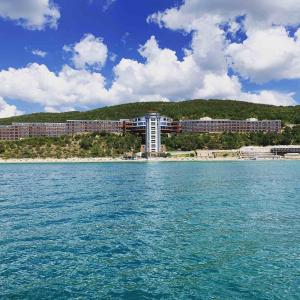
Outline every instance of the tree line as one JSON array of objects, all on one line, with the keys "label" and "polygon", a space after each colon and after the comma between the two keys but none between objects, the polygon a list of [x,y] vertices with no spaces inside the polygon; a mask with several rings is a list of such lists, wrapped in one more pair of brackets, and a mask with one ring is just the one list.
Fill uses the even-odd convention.
[{"label": "tree line", "polygon": [[131,152],[135,153],[140,151],[141,143],[141,138],[135,136],[131,134],[120,135],[110,134],[102,132],[104,133],[97,133],[57,137],[44,137],[32,138],[14,141],[0,141],[0,157],[5,159],[16,158],[65,158],[80,157],[84,158],[89,157],[118,157],[127,153]]},{"label": "tree line", "polygon": [[238,149],[244,146],[256,146],[283,145],[300,144],[300,126],[295,126],[294,128],[286,127],[282,133],[266,133],[262,132],[252,133],[233,133],[207,134],[196,133],[172,135],[171,136],[163,135],[162,139],[162,143],[166,145],[168,151],[176,150],[189,151],[200,149],[218,149],[223,150],[234,149]]},{"label": "tree line", "polygon": [[233,119],[244,119],[252,117],[260,119],[277,119],[281,120],[285,123],[300,124],[300,106],[294,106],[286,107],[249,103],[241,101],[223,100],[189,100],[191,101],[173,102],[142,102],[125,104],[101,108],[83,112],[76,111],[60,113],[38,113],[2,119],[0,119],[0,124],[10,124],[13,122],[64,122],[71,119],[77,120],[80,119],[93,120],[97,119],[110,120],[127,119],[143,115],[151,111],[155,111],[172,118],[175,120],[184,119],[198,119],[202,117]]},{"label": "tree line", "polygon": [[[111,134],[104,132],[100,133],[83,134],[71,136],[32,138],[14,141],[0,141],[0,157],[5,159],[14,158],[60,158],[83,157],[118,157],[130,153],[135,153],[139,152],[143,141],[141,137],[128,133],[121,135]],[[287,127],[280,133],[265,133],[261,132],[255,133],[234,133],[206,134],[182,134],[162,135],[162,143],[166,145],[167,151],[179,150],[186,151],[190,151],[200,149],[218,149],[222,150],[233,149],[237,149],[243,146],[292,145],[290,144],[300,144],[300,126],[296,126],[292,128]]]}]

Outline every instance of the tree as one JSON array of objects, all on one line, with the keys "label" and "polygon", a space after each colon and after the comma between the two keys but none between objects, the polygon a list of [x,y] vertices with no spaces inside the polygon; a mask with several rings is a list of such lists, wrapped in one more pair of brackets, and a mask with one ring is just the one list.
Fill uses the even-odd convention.
[{"label": "tree", "polygon": [[81,148],[85,150],[89,150],[92,146],[92,138],[88,137],[84,137],[80,142],[79,144]]},{"label": "tree", "polygon": [[0,154],[4,153],[5,151],[5,147],[1,142],[0,144]]},{"label": "tree", "polygon": [[294,119],[294,124],[300,124],[300,115],[296,115]]}]

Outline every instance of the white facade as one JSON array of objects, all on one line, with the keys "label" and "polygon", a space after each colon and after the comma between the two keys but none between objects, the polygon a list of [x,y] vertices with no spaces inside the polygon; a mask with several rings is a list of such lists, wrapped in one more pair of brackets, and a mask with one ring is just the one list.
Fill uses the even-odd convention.
[{"label": "white facade", "polygon": [[150,154],[160,153],[161,147],[161,134],[160,115],[157,113],[149,113],[149,114],[145,116],[146,126],[146,135],[145,152]]},{"label": "white facade", "polygon": [[[142,116],[140,117],[134,118],[132,119],[133,127],[137,129],[145,129],[146,127],[146,117],[148,116]],[[160,125],[161,129],[166,129],[172,126],[173,119],[165,116],[160,116],[158,113],[158,117],[160,121]],[[156,116],[156,113],[155,114]]]}]

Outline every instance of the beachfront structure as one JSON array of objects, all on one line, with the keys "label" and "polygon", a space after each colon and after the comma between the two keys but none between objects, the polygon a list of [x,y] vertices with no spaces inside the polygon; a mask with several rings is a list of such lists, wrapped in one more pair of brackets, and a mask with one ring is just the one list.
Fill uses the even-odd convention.
[{"label": "beachfront structure", "polygon": [[[282,124],[280,120],[264,120],[260,121],[253,118],[245,120],[212,119],[207,117],[196,120],[184,120],[176,121],[166,116],[162,116],[157,113],[150,113],[150,114],[126,120],[69,120],[64,123],[14,123],[11,125],[0,126],[0,140],[15,140],[32,137],[57,137],[61,136],[81,133],[104,132],[119,134],[126,132],[141,135],[146,141],[147,129],[147,121],[151,115],[155,118],[158,126],[156,133],[160,136],[160,133],[212,133],[231,132],[235,133],[250,132],[272,132],[277,133],[281,132]],[[160,139],[156,138],[156,150]]]},{"label": "beachfront structure", "polygon": [[11,125],[2,125],[4,126],[0,126],[0,140],[17,140],[21,138],[20,134],[19,133],[19,128],[15,126]]},{"label": "beachfront structure", "polygon": [[123,131],[123,121],[121,120],[68,120],[66,124],[68,134],[86,133],[93,132],[98,132],[117,133],[122,133]]},{"label": "beachfront structure", "polygon": [[0,126],[0,140],[17,140],[22,138],[39,137],[57,137],[62,136],[67,134],[66,123],[13,123],[12,125]]},{"label": "beachfront structure", "polygon": [[13,127],[18,128],[19,135],[24,138],[29,137],[57,137],[62,136],[67,134],[66,123],[13,123]]},{"label": "beachfront structure", "polygon": [[292,145],[288,146],[273,146],[271,149],[271,153],[278,155],[292,154],[296,154],[300,155],[300,146]]},{"label": "beachfront structure", "polygon": [[[146,124],[147,120],[146,120],[148,115],[137,117],[130,120],[126,120],[125,123],[126,123],[125,127],[126,131],[135,133],[139,134],[146,134]],[[157,114],[157,116],[160,126],[160,131],[163,133],[167,133],[172,132],[176,129],[176,125],[178,125],[178,122],[174,122],[171,118]]]},{"label": "beachfront structure", "polygon": [[279,133],[281,130],[281,120],[264,120],[260,121],[254,118],[250,118],[245,120],[240,120],[218,119],[212,119],[208,117],[205,117],[198,120],[182,120],[180,123],[182,132],[191,133],[213,133],[230,132],[234,133],[251,132],[274,132]]},{"label": "beachfront structure", "polygon": [[150,156],[154,154],[160,153],[161,149],[161,118],[159,113],[150,113],[145,116],[146,137],[145,140],[145,152]]}]

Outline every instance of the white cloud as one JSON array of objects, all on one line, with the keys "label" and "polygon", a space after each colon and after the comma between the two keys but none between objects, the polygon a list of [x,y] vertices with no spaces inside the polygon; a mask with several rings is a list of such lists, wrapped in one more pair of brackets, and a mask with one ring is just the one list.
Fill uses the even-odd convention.
[{"label": "white cloud", "polygon": [[[192,38],[189,48],[185,49],[183,58],[179,59],[175,51],[167,48],[160,48],[157,40],[153,35],[138,51],[144,61],[122,58],[114,68],[114,78],[110,88],[106,87],[105,79],[100,72],[108,58],[114,62],[115,54],[108,55],[108,49],[102,39],[91,34],[87,34],[76,44],[64,46],[64,50],[71,53],[71,59],[75,68],[66,65],[57,73],[50,71],[46,66],[35,63],[19,69],[12,68],[0,71],[0,94],[2,106],[11,113],[17,113],[16,107],[5,102],[7,98],[41,104],[45,110],[51,112],[86,108],[90,105],[108,105],[133,101],[162,101],[203,98],[233,99],[261,103],[280,105],[295,105],[293,93],[281,93],[277,91],[264,90],[253,92],[245,92],[238,76],[229,76],[229,67],[233,68],[241,77],[257,82],[262,82],[274,79],[279,80],[283,78],[291,79],[300,78],[299,43],[300,30],[291,38],[285,29],[285,25],[295,25],[299,23],[300,7],[300,0],[253,0],[249,1],[231,0],[185,0],[182,5],[152,15],[147,19],[169,29],[191,33]],[[51,0],[0,0],[0,16],[14,20],[28,29],[42,29],[46,26],[55,27],[60,16],[58,9]],[[234,37],[240,29],[244,31],[247,38],[243,43],[231,43],[220,24],[225,25]],[[36,55],[46,55],[40,49],[31,51]],[[236,16],[246,16],[242,24],[236,20]],[[126,44],[127,32],[122,39]],[[115,1],[109,0],[108,5]]]},{"label": "white cloud", "polygon": [[195,94],[195,98],[214,99],[233,100],[246,101],[248,102],[265,104],[286,106],[295,105],[296,103],[293,97],[293,93],[287,94],[275,91],[265,90],[260,91],[256,92],[243,92],[241,83],[239,81],[238,77],[234,76],[222,75],[220,76],[212,74],[205,75],[203,88],[197,90]]},{"label": "white cloud", "polygon": [[241,44],[230,44],[227,50],[227,53],[230,57],[233,68],[246,79],[251,79],[252,81],[261,83],[269,81],[273,79],[293,79],[300,78],[300,30],[297,31],[294,38],[289,36],[284,27],[271,27],[273,28],[252,31],[247,40],[246,40]]},{"label": "white cloud", "polygon": [[129,32],[125,32],[122,36],[121,39],[121,41],[125,46],[130,35],[130,33]]},{"label": "white cloud", "polygon": [[104,4],[102,9],[103,11],[104,12],[108,10],[116,1],[117,0],[106,0],[105,4]]},{"label": "white cloud", "polygon": [[145,59],[144,63],[129,59],[123,59],[114,68],[115,78],[110,88],[106,88],[105,79],[100,72],[81,69],[77,70],[65,65],[59,73],[52,72],[46,66],[35,63],[19,69],[12,68],[0,71],[0,96],[4,99],[12,99],[40,104],[44,107],[45,111],[52,112],[86,108],[90,105],[110,105],[135,101],[162,101],[205,98],[234,99],[262,103],[281,105],[294,105],[293,94],[284,94],[273,91],[259,91],[255,93],[244,93],[238,77],[227,75],[226,70],[219,69],[217,73],[214,68],[208,68],[193,51],[187,52],[183,59],[179,60],[175,52],[169,49],[160,48],[157,41],[153,35],[144,45],[139,48],[140,55]]},{"label": "white cloud", "polygon": [[[155,22],[161,27],[192,33],[192,41],[189,49],[184,50],[186,54],[191,56],[202,74],[203,80],[202,86],[198,87],[196,95],[203,97],[234,98],[255,102],[279,104],[295,104],[292,93],[285,94],[269,91],[263,91],[255,93],[242,93],[243,88],[237,77],[228,75],[230,66],[245,79],[250,79],[258,83],[274,80],[300,78],[300,44],[299,40],[300,30],[296,32],[295,37],[290,37],[283,26],[300,24],[300,2],[296,0],[289,0],[284,2],[280,0],[254,0],[250,1],[230,0],[185,0],[182,5],[168,9],[162,12],[158,12],[148,17],[148,22]],[[227,38],[223,24],[227,24],[228,30],[234,38],[239,30],[245,31],[246,40],[241,44],[232,44]],[[244,17],[238,22],[237,17]]]},{"label": "white cloud", "polygon": [[105,101],[106,97],[106,90],[104,90],[104,77],[99,73],[93,73],[83,70],[76,70],[68,66],[64,66],[58,74],[50,71],[45,65],[41,65],[34,63],[24,68],[18,69],[11,68],[0,72],[0,95],[5,98],[20,100],[39,104],[50,107],[55,107],[75,105],[83,105],[100,102],[102,100],[102,104],[109,103]]},{"label": "white cloud", "polygon": [[67,107],[71,106],[80,107],[92,104],[106,105],[132,101],[147,101],[177,99],[192,97],[195,87],[201,85],[202,79],[198,68],[191,56],[186,56],[181,62],[178,59],[175,52],[169,49],[161,49],[158,44],[155,38],[151,37],[139,50],[140,54],[145,58],[146,62],[142,63],[134,60],[126,59],[122,59],[118,65],[114,68],[115,78],[112,85],[108,90],[105,86],[105,78],[98,72],[91,71],[81,69],[77,70],[65,65],[58,74],[50,71],[46,66],[35,63],[19,69],[11,68],[0,72],[0,94],[3,98],[21,100],[41,104],[49,111],[60,110],[60,107]]},{"label": "white cloud", "polygon": [[72,107],[62,106],[59,107],[45,106],[44,109],[45,112],[51,113],[55,113],[66,112],[75,111],[76,109]]},{"label": "white cloud", "polygon": [[191,96],[194,87],[201,83],[201,74],[196,64],[191,56],[187,56],[181,61],[178,60],[175,52],[169,49],[160,49],[154,35],[144,45],[140,47],[139,52],[143,58],[147,61],[144,63],[129,59],[122,59],[114,70],[116,78],[111,90],[114,95],[116,89],[120,93],[120,88],[126,96],[131,99],[138,99],[145,96],[148,98],[152,95],[160,95],[162,98],[176,100],[185,98]]},{"label": "white cloud", "polygon": [[34,30],[41,30],[48,26],[48,27],[52,28],[56,28],[58,21],[60,17],[60,13],[59,9],[55,3],[51,0],[0,0],[0,17],[5,19],[9,19],[15,21],[20,25],[27,29]]},{"label": "white cloud", "polygon": [[[194,0],[185,0],[181,6],[172,8],[165,11],[156,13],[149,17],[147,21],[152,21],[173,30],[183,30],[187,32],[193,32],[192,49],[195,57],[202,66],[208,65],[210,71],[217,72],[227,70],[226,57],[231,62],[231,66],[245,78],[249,78],[256,82],[265,82],[275,79],[291,79],[300,78],[300,54],[299,30],[294,37],[290,37],[285,29],[285,26],[299,25],[300,21],[300,0],[282,0],[254,0],[250,1],[230,0],[204,0],[200,1]],[[234,36],[239,29],[243,29],[248,37],[242,44],[231,44],[226,38],[224,32],[219,25],[225,23],[229,24],[229,29]],[[245,16],[244,24],[239,24],[234,20],[239,16]]]},{"label": "white cloud", "polygon": [[226,45],[225,37],[222,30],[217,26],[215,24],[216,20],[209,18],[204,18],[199,21],[199,29],[193,32],[192,38],[191,49],[191,53],[194,59],[203,72],[212,72],[220,75],[227,71],[227,65],[225,55],[224,57],[224,52]]},{"label": "white cloud", "polygon": [[202,88],[197,89],[195,95],[196,98],[213,99],[231,99],[235,100],[237,95],[241,95],[241,84],[236,76],[231,77],[226,74],[218,75],[211,73],[204,76],[203,84]]},{"label": "white cloud", "polygon": [[47,54],[47,52],[37,49],[33,49],[35,50],[32,50],[32,54],[38,56],[42,57],[43,59]]},{"label": "white cloud", "polygon": [[249,1],[231,0],[185,0],[181,6],[168,9],[166,11],[156,13],[149,17],[147,21],[153,21],[162,26],[175,30],[181,29],[189,32],[199,28],[199,20],[205,17],[215,18],[219,23],[233,19],[237,16],[241,16],[246,15],[246,21],[247,27],[262,27],[269,26],[273,24],[278,25],[295,25],[299,24],[300,4],[299,0],[288,0],[284,1],[280,0],[253,0]]},{"label": "white cloud", "polygon": [[101,69],[105,63],[107,59],[108,55],[108,50],[107,46],[103,43],[103,39],[95,36],[91,34],[86,34],[80,41],[74,45],[68,46],[64,45],[64,51],[72,53],[72,61],[76,68],[81,69],[88,68]]},{"label": "white cloud", "polygon": [[[300,30],[292,38],[285,30],[285,25],[295,25],[299,23],[300,7],[300,0],[253,0],[249,1],[231,0],[185,0],[182,5],[151,15],[148,20],[170,29],[183,31],[192,35],[190,46],[184,50],[184,57],[180,60],[175,51],[167,48],[160,48],[158,42],[154,36],[138,49],[143,61],[123,58],[114,68],[114,78],[110,88],[106,88],[106,83],[101,71],[108,58],[114,62],[115,54],[108,55],[108,49],[102,39],[91,34],[87,34],[76,44],[64,46],[64,50],[71,53],[71,59],[75,68],[66,65],[57,73],[51,71],[44,65],[34,63],[19,69],[12,68],[0,71],[0,96],[8,107],[17,110],[14,106],[8,105],[3,99],[12,99],[42,104],[45,110],[51,112],[86,108],[90,105],[108,105],[134,101],[162,101],[203,98],[233,99],[261,103],[280,105],[295,105],[293,93],[283,93],[276,91],[264,90],[253,92],[245,92],[238,76],[229,76],[229,67],[233,68],[241,77],[259,82],[285,78],[291,79],[300,78],[299,43]],[[0,16],[16,20],[24,26],[31,29],[42,29],[46,26],[55,27],[59,18],[59,9],[50,0],[28,0],[25,6],[23,0],[0,0]],[[222,25],[226,24],[232,36],[236,36],[238,31],[243,30],[247,38],[243,43],[233,43],[227,39]],[[245,16],[243,23],[236,21],[236,16]],[[39,50],[34,50],[34,55],[45,55]],[[122,39],[126,44],[127,32]],[[115,2],[110,0],[108,4]]]},{"label": "white cloud", "polygon": [[118,57],[118,55],[117,54],[112,52],[111,54],[110,52],[109,59],[110,61],[115,62]]},{"label": "white cloud", "polygon": [[10,105],[6,102],[4,100],[1,96],[0,99],[0,118],[3,118],[10,117],[22,114],[24,112],[19,111],[16,107],[15,105]]},{"label": "white cloud", "polygon": [[240,99],[239,98],[244,100],[245,101],[256,103],[260,103],[272,105],[283,106],[292,106],[297,104],[293,97],[295,93],[283,93],[275,91],[263,90],[256,93],[242,93],[240,97],[236,100]]},{"label": "white cloud", "polygon": [[88,0],[89,4],[93,4],[98,2],[100,1],[102,5],[102,11],[105,12],[118,0]]}]

